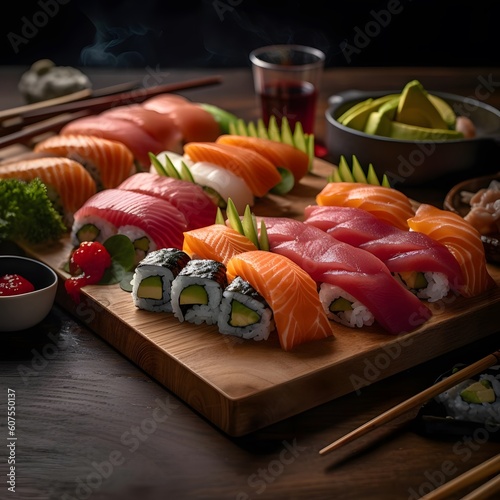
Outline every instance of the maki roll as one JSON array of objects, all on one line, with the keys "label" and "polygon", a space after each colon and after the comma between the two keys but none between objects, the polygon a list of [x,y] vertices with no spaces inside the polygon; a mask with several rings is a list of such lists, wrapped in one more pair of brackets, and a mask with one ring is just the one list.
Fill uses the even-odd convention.
[{"label": "maki roll", "polygon": [[245,280],[238,276],[224,289],[220,310],[220,314],[218,320],[218,326],[220,333],[231,335],[245,339],[262,340],[267,340],[272,330],[274,330],[274,324],[272,311],[263,297]]},{"label": "maki roll", "polygon": [[140,261],[135,270],[132,282],[132,293],[134,305],[140,309],[157,312],[172,312],[171,300],[171,286],[174,279],[190,260],[190,258],[184,251],[174,248],[165,248],[150,252],[145,258]]},{"label": "maki roll", "polygon": [[172,282],[171,295],[172,310],[175,317],[181,322],[186,321],[197,324],[206,323],[210,325],[217,324],[223,292],[227,285],[226,266],[220,262],[208,259],[191,259]]},{"label": "maki roll", "polygon": [[500,365],[494,365],[483,373],[476,379],[469,379],[460,383],[439,395],[436,399],[445,409],[448,416],[460,421],[471,422],[482,424],[487,424],[500,425]]}]

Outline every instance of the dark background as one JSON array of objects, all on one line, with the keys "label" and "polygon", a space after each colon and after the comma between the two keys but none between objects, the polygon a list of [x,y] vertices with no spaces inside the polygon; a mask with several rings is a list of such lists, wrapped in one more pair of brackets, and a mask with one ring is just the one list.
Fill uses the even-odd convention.
[{"label": "dark background", "polygon": [[[318,47],[326,53],[328,66],[465,66],[498,65],[500,61],[499,18],[500,2],[482,0],[463,3],[437,0],[333,1],[302,0],[274,1],[230,0],[171,1],[167,0],[22,0],[8,2],[9,12],[1,15],[1,63],[5,65],[28,65],[41,58],[51,58],[56,64],[92,67],[211,67],[248,66],[248,52],[259,46],[275,43],[300,43]],[[345,43],[354,49],[346,58]],[[398,10],[387,18],[388,8]],[[384,21],[377,21],[374,13],[379,13]]]}]

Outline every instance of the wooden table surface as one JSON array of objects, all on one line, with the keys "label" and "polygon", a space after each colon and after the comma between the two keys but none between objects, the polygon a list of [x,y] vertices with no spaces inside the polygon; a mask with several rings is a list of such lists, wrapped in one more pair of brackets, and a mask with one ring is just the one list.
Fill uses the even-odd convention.
[{"label": "wooden table surface", "polygon": [[[369,499],[386,500],[415,499],[498,453],[498,436],[482,428],[471,436],[421,433],[411,414],[330,455],[319,456],[320,449],[373,417],[431,385],[440,374],[460,362],[472,362],[498,349],[499,333],[391,377],[383,378],[384,366],[366,366],[367,387],[241,438],[229,438],[85,327],[85,322],[71,317],[57,305],[39,326],[21,333],[2,333],[3,345],[0,356],[0,387],[3,392],[0,419],[1,439],[7,440],[7,391],[15,391],[16,405],[15,494],[9,495],[6,479],[9,451],[5,446],[0,454],[0,498],[45,499],[199,499]],[[348,89],[400,90],[409,79],[418,78],[426,88],[470,96],[500,108],[500,68],[349,68],[328,70],[324,78],[317,118],[317,137],[324,136],[324,113],[329,95]],[[139,78],[146,85],[178,81],[204,74],[222,74],[224,83],[182,93],[193,100],[216,104],[248,120],[258,117],[249,69],[186,71],[144,69],[140,71],[96,70],[88,71],[96,88]],[[23,103],[15,86],[25,68],[11,67],[0,69],[0,110]],[[444,194],[442,185],[419,189],[414,195],[438,201]],[[452,497],[460,499],[469,488]],[[1,253],[12,250],[4,244]]]}]

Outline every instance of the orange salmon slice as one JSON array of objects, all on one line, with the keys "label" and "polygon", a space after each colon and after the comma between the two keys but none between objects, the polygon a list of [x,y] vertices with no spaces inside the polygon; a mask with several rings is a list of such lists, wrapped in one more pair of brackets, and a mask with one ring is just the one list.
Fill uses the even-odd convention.
[{"label": "orange salmon slice", "polygon": [[256,151],[265,157],[277,167],[283,167],[291,171],[296,182],[303,178],[308,172],[309,162],[309,156],[304,152],[288,144],[268,139],[256,137],[232,135],[220,135],[216,142],[222,144],[227,144],[247,148]]},{"label": "orange salmon slice", "polygon": [[401,192],[393,188],[352,182],[329,182],[316,197],[316,201],[318,205],[327,206],[343,206],[363,209],[371,213],[378,218],[392,225],[401,229],[408,230],[408,224],[407,220],[415,214],[414,209],[408,197]]},{"label": "orange salmon slice", "polygon": [[310,276],[291,260],[281,255],[259,250],[255,250],[236,255],[227,262],[227,273],[230,280],[238,276],[247,281],[262,295],[272,309],[280,344],[286,352],[301,344],[333,336],[331,326],[320,301],[316,284]]},{"label": "orange salmon slice", "polygon": [[257,250],[255,246],[249,239],[232,228],[221,224],[215,224],[185,232],[184,233],[183,251],[193,258],[209,259],[219,261],[225,264],[234,256],[240,253],[250,251]]},{"label": "orange salmon slice", "polygon": [[229,170],[243,179],[249,187],[254,196],[261,197],[265,195],[275,186],[281,181],[281,177],[277,169],[270,161],[260,154],[249,149],[237,146],[212,142],[192,142],[184,145],[184,151],[187,156],[195,162],[199,162],[204,161],[213,163]]},{"label": "orange salmon slice", "polygon": [[466,297],[476,296],[495,286],[495,282],[487,271],[485,253],[479,232],[459,215],[427,204],[419,206],[414,216],[408,220],[409,227],[413,230],[423,233],[446,246],[458,262],[461,268],[464,277],[465,285],[460,291]]},{"label": "orange salmon slice", "polygon": [[43,141],[35,146],[34,151],[48,153],[67,158],[77,161],[87,168],[98,184],[98,188],[115,188],[135,171],[133,155],[129,148],[122,143],[95,136],[79,135],[55,135]]}]

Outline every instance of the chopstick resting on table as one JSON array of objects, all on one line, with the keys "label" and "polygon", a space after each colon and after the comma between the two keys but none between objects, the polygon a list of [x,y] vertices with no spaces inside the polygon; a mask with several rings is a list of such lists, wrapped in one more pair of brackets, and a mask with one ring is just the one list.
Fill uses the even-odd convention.
[{"label": "chopstick resting on table", "polygon": [[45,109],[55,106],[63,104],[86,100],[86,99],[112,95],[129,91],[136,89],[140,86],[140,82],[134,81],[110,86],[95,90],[89,89],[85,89],[62,96],[34,103],[28,104],[5,110],[0,110],[0,120],[4,129],[9,128],[3,125],[13,120],[21,121],[23,116],[28,113]]},{"label": "chopstick resting on table", "polygon": [[81,101],[72,102],[32,111],[23,114],[22,117],[25,123],[28,124],[64,113],[79,111],[83,109],[91,111],[95,114],[118,105],[122,105],[142,102],[149,98],[160,94],[167,93],[220,83],[222,78],[219,76],[211,76],[180,82],[165,84],[152,87],[142,88],[130,91],[88,99]]},{"label": "chopstick resting on table", "polygon": [[[0,112],[0,120],[4,119],[6,121],[17,119],[12,125],[2,126],[5,124],[0,122],[0,148],[27,141],[43,133],[53,130],[58,131],[62,126],[79,117],[99,113],[114,106],[144,102],[148,98],[165,93],[170,93],[220,83],[222,80],[220,76],[211,76],[190,80],[131,90],[124,83],[119,86],[108,87],[107,91],[113,92],[98,97],[84,98],[79,95],[77,100],[45,106],[35,106],[29,105]],[[117,92],[115,90],[127,88],[129,90]],[[102,89],[99,93],[104,93],[107,89]]]},{"label": "chopstick resting on table", "polygon": [[424,496],[419,500],[439,500],[447,498],[452,494],[468,486],[479,482],[497,474],[497,475],[468,494],[462,500],[482,499],[487,495],[500,491],[500,454],[497,455],[444,484]]},{"label": "chopstick resting on table", "polygon": [[495,352],[468,366],[463,368],[447,378],[442,380],[425,390],[371,420],[334,442],[319,451],[319,455],[325,455],[339,448],[376,429],[402,415],[408,411],[421,405],[457,384],[473,376],[478,374],[497,363],[500,362],[500,350]]}]

